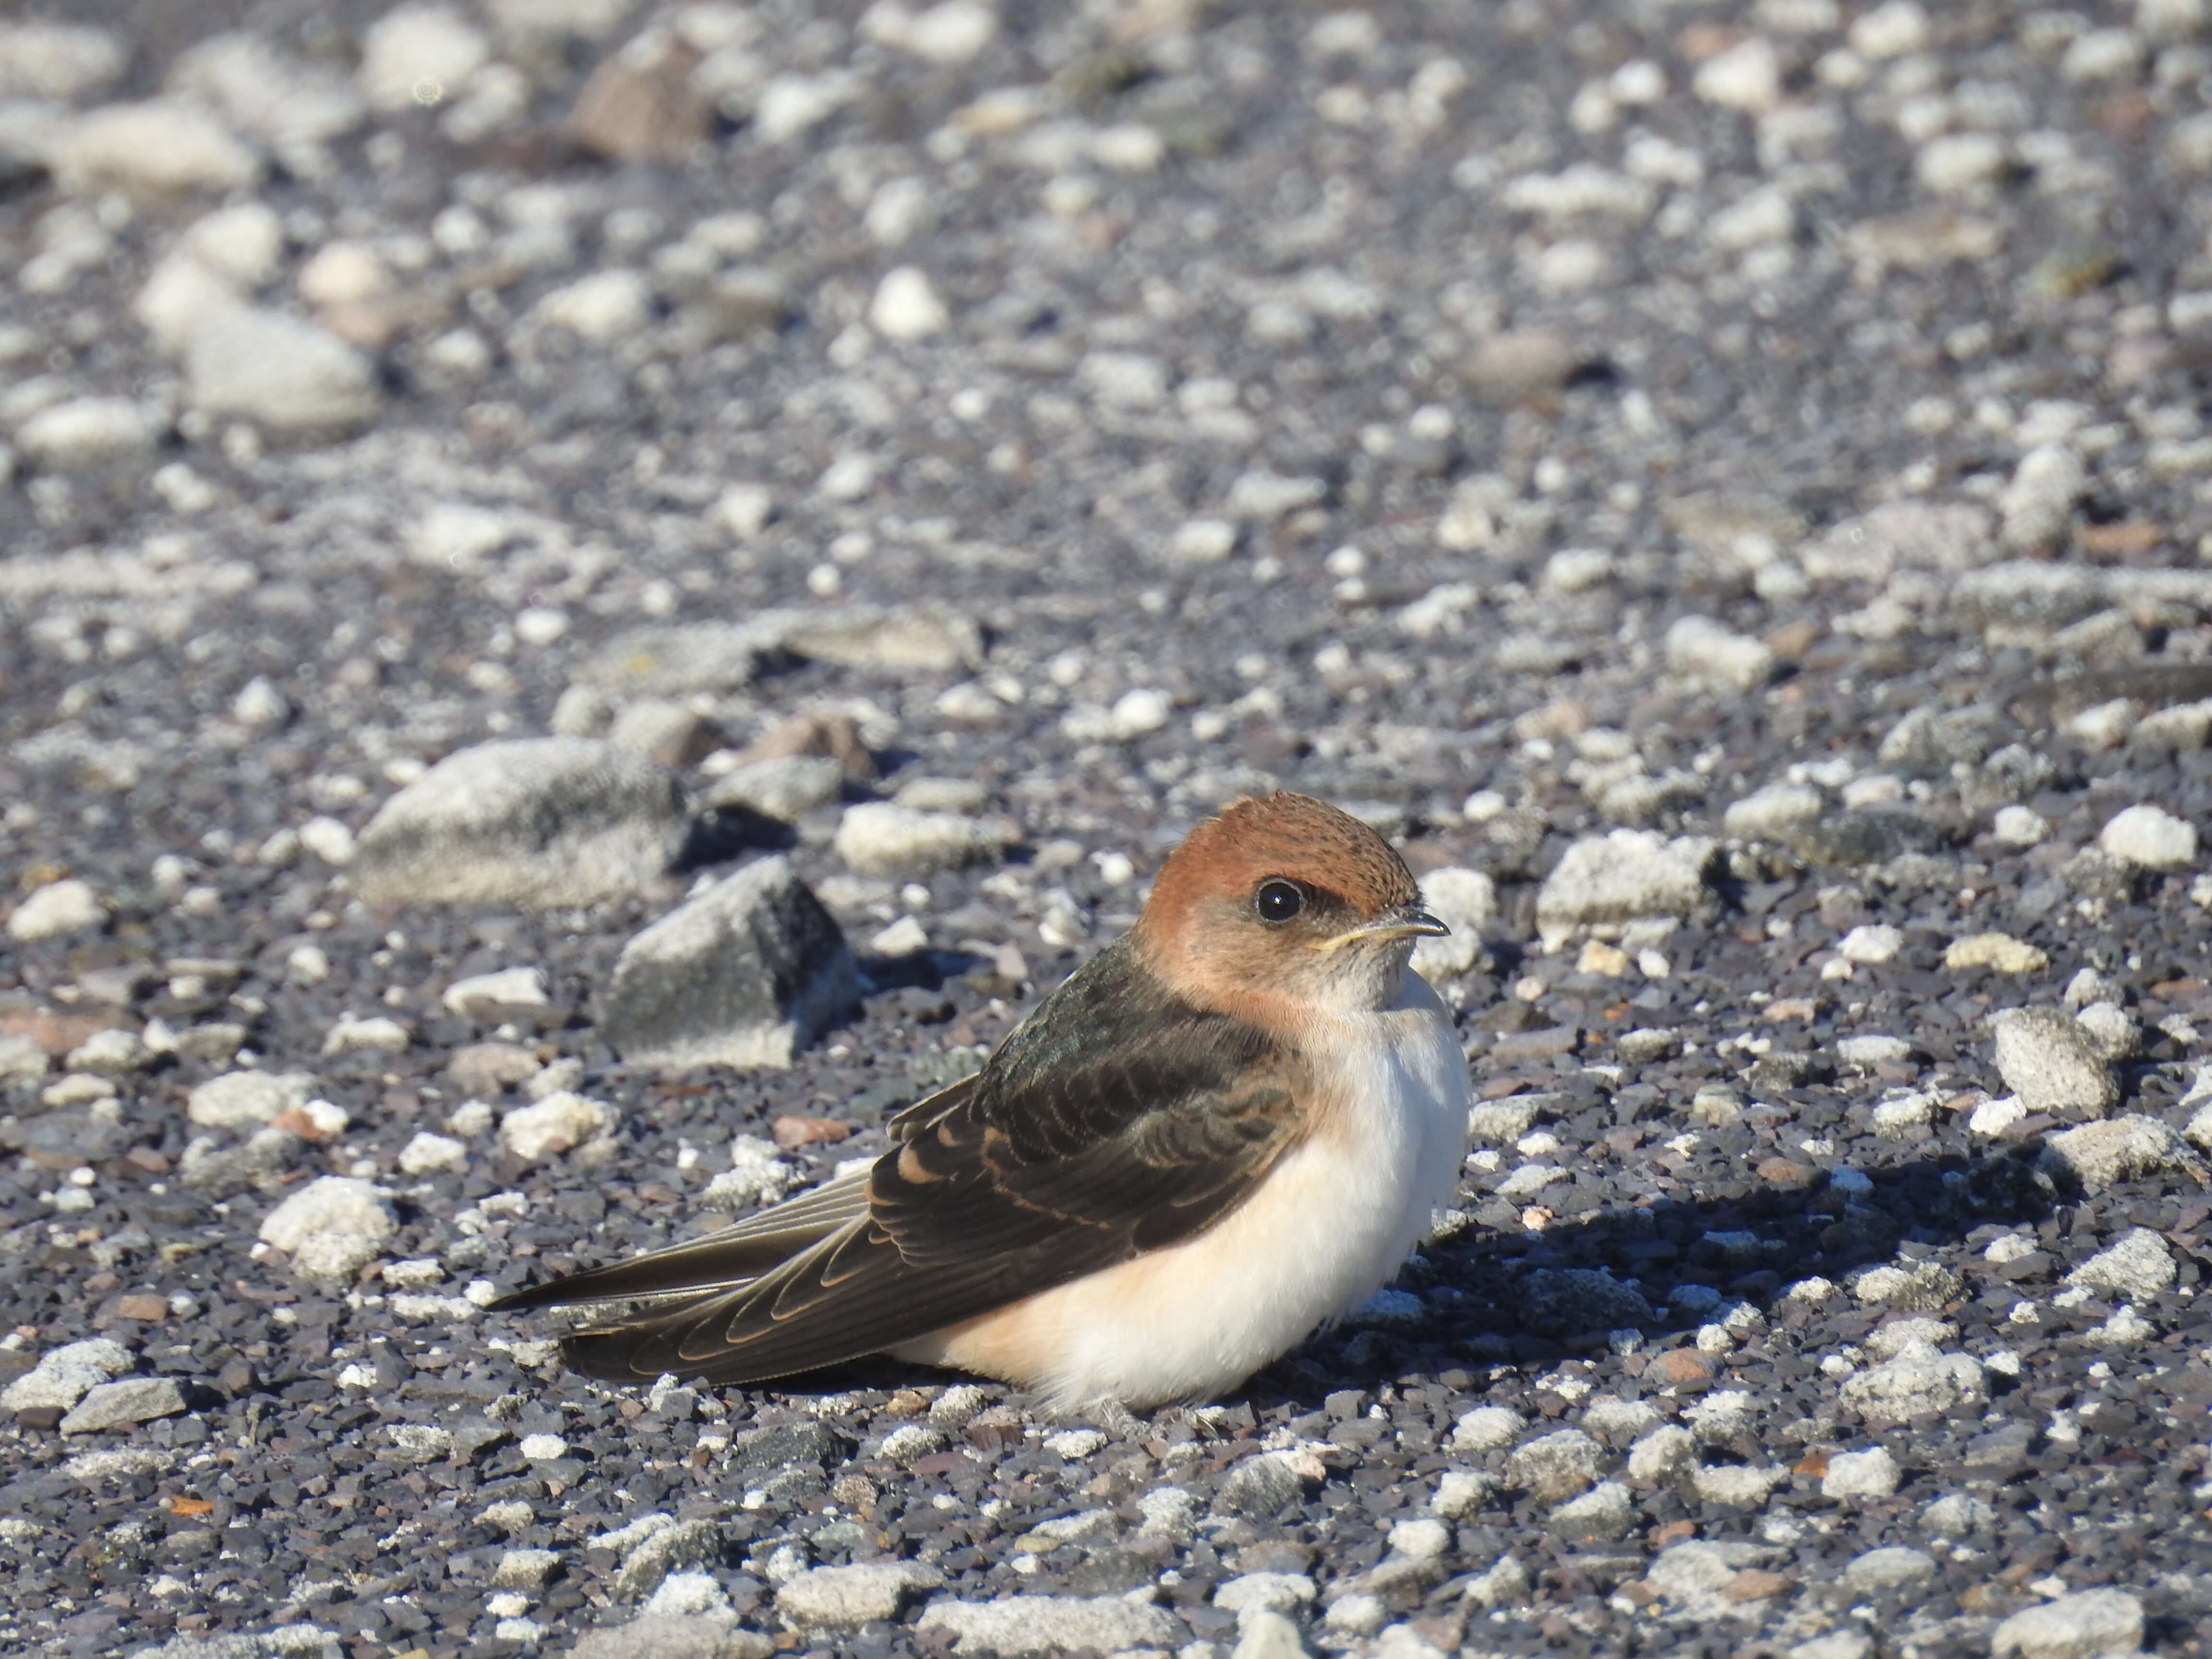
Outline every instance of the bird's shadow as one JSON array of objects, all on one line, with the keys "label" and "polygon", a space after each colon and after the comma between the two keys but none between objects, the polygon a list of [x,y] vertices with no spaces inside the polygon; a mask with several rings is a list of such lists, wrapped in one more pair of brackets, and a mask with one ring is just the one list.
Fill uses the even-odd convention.
[{"label": "bird's shadow", "polygon": [[1475,1221],[1431,1245],[1398,1282],[1419,1297],[1419,1311],[1322,1333],[1253,1379],[1244,1392],[1255,1407],[1310,1410],[1336,1390],[1504,1362],[1534,1369],[1614,1349],[1661,1346],[1747,1303],[1774,1323],[1788,1315],[1787,1285],[1820,1277],[1839,1284],[1854,1271],[1965,1241],[1978,1231],[2037,1224],[2077,1197],[2038,1164],[2033,1145],[1982,1156],[1946,1152],[1863,1172],[1869,1185],[1848,1191],[1809,1171],[1800,1183],[1773,1182],[1729,1197],[1655,1200],[1553,1219],[1540,1232]]}]

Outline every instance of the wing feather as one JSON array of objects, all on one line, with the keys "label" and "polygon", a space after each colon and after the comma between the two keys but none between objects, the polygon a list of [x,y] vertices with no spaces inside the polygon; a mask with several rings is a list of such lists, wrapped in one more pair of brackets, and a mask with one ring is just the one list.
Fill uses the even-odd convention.
[{"label": "wing feather", "polygon": [[[635,1380],[672,1370],[718,1382],[748,1383],[789,1376],[888,1350],[1194,1235],[1241,1203],[1303,1133],[1312,1087],[1301,1061],[1260,1028],[1174,1000],[1117,945],[1109,947],[1038,1008],[977,1076],[902,1111],[890,1126],[899,1146],[872,1165],[849,1209],[811,1194],[708,1239],[522,1293],[500,1305],[538,1305],[615,1296],[690,1294],[643,1317],[576,1333],[567,1344],[570,1364],[592,1376]],[[761,1257],[776,1243],[799,1247],[771,1262]]]}]

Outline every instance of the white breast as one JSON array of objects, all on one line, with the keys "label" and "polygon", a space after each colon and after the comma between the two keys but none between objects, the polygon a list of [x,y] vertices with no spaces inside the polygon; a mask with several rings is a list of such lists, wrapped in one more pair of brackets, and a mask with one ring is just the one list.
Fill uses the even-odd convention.
[{"label": "white breast", "polygon": [[1243,1205],[1196,1238],[1033,1297],[960,1330],[901,1350],[908,1358],[1008,1377],[1046,1390],[1062,1407],[1110,1398],[1138,1410],[1165,1401],[1213,1398],[1292,1347],[1321,1324],[1352,1310],[1391,1279],[1455,1191],[1464,1152],[1470,1091],[1467,1066],[1448,1015],[1427,983],[1408,972],[1404,993],[1389,1010],[1339,1017],[1313,1036],[1311,1052],[1333,1071],[1334,1109]]}]

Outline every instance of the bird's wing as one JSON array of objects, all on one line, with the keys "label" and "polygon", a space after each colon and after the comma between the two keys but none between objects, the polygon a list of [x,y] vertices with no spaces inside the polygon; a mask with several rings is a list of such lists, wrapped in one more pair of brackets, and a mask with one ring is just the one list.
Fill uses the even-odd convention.
[{"label": "bird's wing", "polygon": [[1012,1037],[969,1090],[922,1103],[899,1127],[905,1145],[878,1161],[867,1177],[867,1209],[770,1272],[726,1290],[706,1291],[635,1322],[577,1334],[568,1344],[570,1364],[592,1375],[631,1380],[672,1371],[734,1384],[780,1377],[881,1352],[1193,1236],[1246,1199],[1303,1132],[1312,1091],[1299,1060],[1255,1026],[1173,1004],[1140,988],[1138,1007],[1102,974],[1077,1005],[1083,1024],[1050,1018],[1051,1003]]},{"label": "bird's wing", "polygon": [[[504,1311],[725,1290],[762,1276],[866,1212],[869,1186],[863,1172],[823,1184],[722,1229],[679,1244],[514,1291],[489,1304],[490,1310]],[[890,1126],[894,1138],[902,1137],[902,1125],[944,1109],[967,1096],[975,1079],[961,1079],[902,1111]]]},{"label": "bird's wing", "polygon": [[765,1273],[866,1212],[869,1185],[864,1173],[830,1182],[737,1223],[688,1242],[512,1292],[489,1305],[493,1310],[506,1311],[725,1289]]}]

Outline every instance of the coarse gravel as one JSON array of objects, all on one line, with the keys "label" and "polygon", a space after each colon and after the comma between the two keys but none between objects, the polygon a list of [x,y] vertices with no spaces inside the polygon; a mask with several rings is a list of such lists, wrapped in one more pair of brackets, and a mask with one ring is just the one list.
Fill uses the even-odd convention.
[{"label": "coarse gravel", "polygon": [[[2195,1310],[2212,1234],[2212,8],[2203,1],[1386,0],[1346,10],[1240,3],[754,0],[53,0],[0,20],[0,1651],[95,1656],[908,1654],[1987,1656],[2199,1654],[2212,1621],[2212,1343]],[[1458,1016],[1479,1097],[1458,1200],[1392,1289],[1233,1395],[1133,1424],[1054,1420],[1006,1389],[881,1363],[763,1390],[600,1388],[559,1368],[554,1319],[485,1312],[506,1291],[682,1237],[879,1156],[891,1112],[972,1070],[1036,999],[1132,922],[1160,861],[1198,817],[1278,785],[1335,799],[1394,839],[1456,933],[1420,956]]]}]

